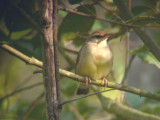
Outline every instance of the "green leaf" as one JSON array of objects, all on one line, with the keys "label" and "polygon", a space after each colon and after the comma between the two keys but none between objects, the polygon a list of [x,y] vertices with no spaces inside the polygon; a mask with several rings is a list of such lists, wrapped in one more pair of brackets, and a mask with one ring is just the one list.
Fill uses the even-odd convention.
[{"label": "green leaf", "polygon": [[10,39],[13,40],[21,39],[22,37],[31,31],[31,29],[27,29],[23,30],[14,32],[11,33],[11,35]]},{"label": "green leaf", "polygon": [[26,19],[22,16],[20,12],[11,5],[8,5],[7,8],[5,18],[5,23],[7,27],[10,31],[17,31],[24,30],[30,28],[30,27]]},{"label": "green leaf", "polygon": [[75,96],[75,92],[77,88],[77,82],[73,81],[70,80],[70,78],[64,77],[62,77],[62,81],[61,79],[60,84],[62,84],[61,89],[62,93],[68,96],[68,97],[71,96]]},{"label": "green leaf", "polygon": [[141,60],[150,63],[148,64],[153,64],[154,65],[160,69],[160,63],[152,53],[143,45],[141,46],[137,49],[135,50],[131,50],[130,53],[134,55],[137,55]]},{"label": "green leaf", "polygon": [[29,114],[27,118],[29,118],[26,120],[47,120],[45,113],[44,115],[45,111],[45,103],[43,102],[41,102],[37,104],[35,108],[33,108],[33,109]]},{"label": "green leaf", "polygon": [[142,107],[141,106],[141,110],[147,113],[155,114],[156,115],[160,115],[160,102],[158,101],[152,100],[154,99],[147,98],[144,103]]},{"label": "green leaf", "polygon": [[[30,40],[20,39],[22,40],[13,40],[9,41],[12,46],[19,51],[20,51],[24,54],[28,56],[37,58],[37,59],[41,60],[42,56],[41,55],[41,46],[37,47],[35,47],[33,43],[34,39]],[[37,44],[40,44],[40,42],[38,43],[37,41]]]},{"label": "green leaf", "polygon": [[[5,9],[6,9],[5,13],[6,11],[4,18],[5,16],[5,23],[7,27],[11,32],[14,31],[14,32],[24,30],[29,28],[32,27],[29,23],[27,19],[24,16],[16,7],[9,3],[8,2]],[[40,19],[39,8],[38,10],[39,6],[37,1],[37,4],[36,1],[31,0],[27,1],[29,0],[24,0],[22,1],[18,4],[17,5],[20,9],[24,10],[27,14],[28,15],[34,20],[38,23],[40,22],[40,21],[39,17]]]},{"label": "green leaf", "polygon": [[40,16],[41,2],[38,0],[21,0],[20,4],[19,2],[19,7],[25,11],[29,16],[30,14],[30,17],[38,23],[40,23],[40,19],[41,21]]},{"label": "green leaf", "polygon": [[[60,41],[63,37],[64,39],[64,35],[67,36],[66,34],[69,34],[73,36],[67,38],[73,39],[76,38],[74,42],[75,44],[79,45],[79,44],[84,42],[84,39],[80,39],[74,35],[74,34],[78,33],[82,35],[85,34],[87,34],[92,27],[93,23],[94,23],[94,19],[89,18],[87,17],[81,16],[71,13],[69,13],[63,20],[63,21],[60,26],[59,31],[58,38]],[[81,6],[77,8],[78,12],[79,12],[91,15],[95,15],[96,10],[95,9],[92,5],[85,5]]]},{"label": "green leaf", "polygon": [[0,30],[0,41],[3,42],[7,42],[11,40],[5,35],[5,33]]},{"label": "green leaf", "polygon": [[129,105],[134,108],[137,108],[140,107],[143,103],[144,105],[145,97],[141,97],[138,95],[131,93],[126,92],[125,96]]}]

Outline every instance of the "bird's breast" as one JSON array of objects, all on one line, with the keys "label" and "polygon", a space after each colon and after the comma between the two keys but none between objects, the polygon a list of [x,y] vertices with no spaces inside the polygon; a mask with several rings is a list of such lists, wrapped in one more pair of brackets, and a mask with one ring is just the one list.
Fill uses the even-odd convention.
[{"label": "bird's breast", "polygon": [[97,80],[95,79],[99,79],[108,75],[110,71],[111,71],[113,58],[112,57],[112,53],[109,47],[107,46],[100,47],[95,44],[90,44],[83,46],[83,47],[80,52],[79,57],[78,64],[77,62],[76,68],[76,72],[77,74],[91,77],[91,78]]},{"label": "bird's breast", "polygon": [[95,47],[91,49],[90,54],[91,52],[91,56],[93,56],[93,61],[94,59],[95,64],[99,65],[103,64],[101,65],[105,64],[110,63],[110,60],[111,62],[113,58],[112,53],[109,47],[108,46],[100,47],[95,46]]}]

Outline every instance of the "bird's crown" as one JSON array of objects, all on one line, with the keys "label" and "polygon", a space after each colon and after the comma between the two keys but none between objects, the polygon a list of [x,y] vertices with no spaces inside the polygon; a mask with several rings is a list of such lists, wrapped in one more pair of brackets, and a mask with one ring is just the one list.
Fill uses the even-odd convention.
[{"label": "bird's crown", "polygon": [[113,34],[111,33],[106,33],[103,31],[96,31],[92,33],[91,36],[94,37],[98,37],[96,36],[103,37],[109,37]]}]

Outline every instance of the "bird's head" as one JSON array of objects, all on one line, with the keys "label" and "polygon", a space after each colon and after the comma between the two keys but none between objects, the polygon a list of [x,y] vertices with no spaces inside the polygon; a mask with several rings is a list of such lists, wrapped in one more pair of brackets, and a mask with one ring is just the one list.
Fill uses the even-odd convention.
[{"label": "bird's head", "polygon": [[100,43],[103,41],[109,40],[107,39],[113,34],[111,33],[106,33],[103,31],[96,31],[94,32],[93,32],[89,38],[89,41],[99,44]]}]

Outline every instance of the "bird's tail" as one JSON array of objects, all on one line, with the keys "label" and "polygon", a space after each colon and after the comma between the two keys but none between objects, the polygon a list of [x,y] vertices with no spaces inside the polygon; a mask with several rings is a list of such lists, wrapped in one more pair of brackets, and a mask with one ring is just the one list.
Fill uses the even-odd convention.
[{"label": "bird's tail", "polygon": [[76,93],[78,95],[83,94],[87,94],[89,91],[89,86],[85,86],[87,85],[84,83],[79,83],[78,86]]}]

